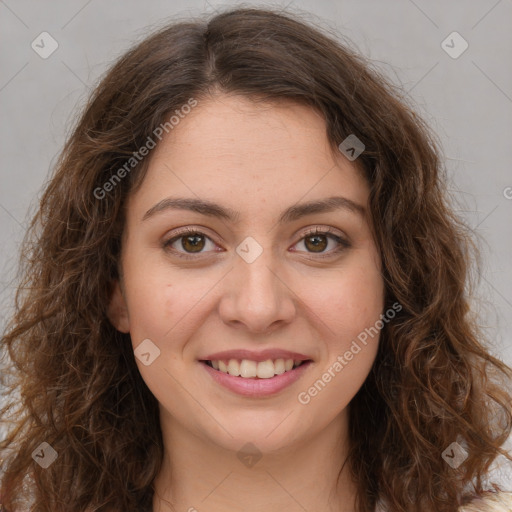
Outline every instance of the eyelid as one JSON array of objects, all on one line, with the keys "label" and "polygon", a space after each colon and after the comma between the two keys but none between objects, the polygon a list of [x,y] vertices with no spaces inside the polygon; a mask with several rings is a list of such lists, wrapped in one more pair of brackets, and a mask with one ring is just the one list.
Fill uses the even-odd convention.
[{"label": "eyelid", "polygon": [[[215,245],[219,245],[213,237],[204,232],[208,229],[201,227],[188,226],[183,228],[179,228],[171,234],[173,235],[168,238],[165,238],[162,243],[162,247],[164,250],[168,250],[179,257],[185,259],[199,259],[192,253],[188,253],[174,250],[173,248],[166,249],[176,241],[186,236],[201,235],[205,238],[211,240]],[[211,252],[222,252],[220,251],[209,251],[205,253],[196,253],[200,257],[205,255]]]},{"label": "eyelid", "polygon": [[202,226],[196,226],[192,225],[184,227],[180,228],[177,228],[170,233],[170,235],[165,237],[164,244],[175,240],[186,235],[192,235],[197,234],[202,235],[210,240],[215,241],[215,236],[208,234],[210,233],[209,229]]},{"label": "eyelid", "polygon": [[[301,234],[300,238],[292,245],[295,246],[305,238],[317,234],[322,235],[335,240],[339,244],[338,248],[325,253],[305,253],[313,256],[317,259],[333,257],[345,249],[351,247],[351,243],[349,242],[347,237],[337,230],[328,226],[324,227],[318,225],[309,228]],[[222,251],[210,251],[195,253],[199,256],[195,256],[194,253],[189,253],[173,250],[175,249],[166,249],[176,241],[187,235],[200,235],[218,245],[213,237],[204,232],[207,228],[196,226],[188,226],[183,228],[179,228],[173,232],[171,236],[162,242],[162,248],[168,250],[178,257],[183,259],[196,260],[212,252],[224,252]],[[293,251],[300,253],[305,251]]]},{"label": "eyelid", "polygon": [[[315,227],[309,229],[301,235],[300,239],[293,245],[296,245],[307,237],[312,236],[316,234],[321,235],[334,240],[339,244],[337,248],[327,252],[319,253],[309,252],[305,253],[311,256],[314,256],[314,259],[333,258],[337,256],[346,249],[350,248],[352,246],[347,237],[338,230],[334,230],[334,228],[328,227],[315,226]],[[294,251],[297,252],[304,252],[302,251]]]}]

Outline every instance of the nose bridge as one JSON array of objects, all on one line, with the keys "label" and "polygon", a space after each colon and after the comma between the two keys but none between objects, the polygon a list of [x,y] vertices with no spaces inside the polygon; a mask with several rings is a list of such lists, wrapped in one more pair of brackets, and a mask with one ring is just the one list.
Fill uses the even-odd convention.
[{"label": "nose bridge", "polygon": [[222,310],[225,321],[230,322],[243,323],[250,330],[263,332],[279,321],[289,321],[295,313],[291,293],[279,277],[280,265],[276,264],[275,252],[269,246],[263,247],[254,237],[247,237],[236,248],[237,256],[234,261],[234,268],[229,281],[229,292],[225,298]]}]

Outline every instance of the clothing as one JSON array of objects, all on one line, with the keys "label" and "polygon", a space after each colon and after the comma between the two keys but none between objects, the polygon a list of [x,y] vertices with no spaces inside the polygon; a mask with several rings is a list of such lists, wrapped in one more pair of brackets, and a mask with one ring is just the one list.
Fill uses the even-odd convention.
[{"label": "clothing", "polygon": [[[475,499],[469,504],[459,507],[458,512],[512,512],[512,492],[493,492],[480,499]],[[383,507],[383,505],[378,505],[374,512],[392,512]]]},{"label": "clothing", "polygon": [[502,492],[500,493],[491,493],[483,499],[475,500],[469,504],[459,508],[459,512],[512,512],[512,492]]},{"label": "clothing", "polygon": [[[512,462],[500,454],[492,463],[487,474],[483,478],[482,485],[487,494],[481,499],[475,499],[470,503],[459,508],[457,512],[512,512]],[[512,437],[502,446],[507,452],[512,453]],[[383,503],[379,503],[374,512],[393,512],[385,507]],[[499,492],[494,492],[495,486],[498,486]],[[470,494],[471,490],[471,485],[466,489]]]}]

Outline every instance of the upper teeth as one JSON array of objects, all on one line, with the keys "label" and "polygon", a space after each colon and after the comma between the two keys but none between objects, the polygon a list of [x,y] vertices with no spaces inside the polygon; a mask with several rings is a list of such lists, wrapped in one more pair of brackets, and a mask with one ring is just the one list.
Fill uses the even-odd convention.
[{"label": "upper teeth", "polygon": [[212,360],[211,363],[215,369],[234,376],[238,376],[246,378],[270,378],[291,370],[302,362],[301,360],[286,359],[267,360],[260,362],[244,359],[240,361],[235,359],[231,359],[227,361],[220,360],[216,361]]}]

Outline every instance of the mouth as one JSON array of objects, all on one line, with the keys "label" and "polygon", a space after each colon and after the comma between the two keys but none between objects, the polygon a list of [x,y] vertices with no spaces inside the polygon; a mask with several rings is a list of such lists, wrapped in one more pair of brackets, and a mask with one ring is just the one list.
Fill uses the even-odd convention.
[{"label": "mouth", "polygon": [[289,387],[301,377],[314,362],[310,359],[303,359],[299,360],[291,359],[268,359],[261,361],[257,361],[245,359],[231,359],[227,360],[221,359],[198,360],[201,365],[211,377],[214,384],[217,384],[233,393],[248,398],[261,398],[270,397]]},{"label": "mouth", "polygon": [[298,359],[290,359],[278,358],[277,360],[269,359],[262,361],[255,361],[247,359],[205,360],[199,361],[208,366],[214,370],[234,377],[239,377],[245,379],[271,379],[275,377],[295,370],[305,364],[312,362],[311,359],[302,360]]}]

